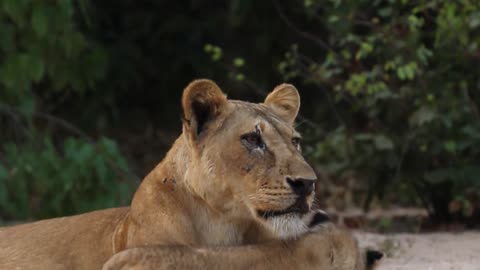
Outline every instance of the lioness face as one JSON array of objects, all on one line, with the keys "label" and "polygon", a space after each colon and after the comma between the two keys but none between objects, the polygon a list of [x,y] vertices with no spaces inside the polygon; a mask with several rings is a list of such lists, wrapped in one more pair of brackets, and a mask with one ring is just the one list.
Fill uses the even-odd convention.
[{"label": "lioness face", "polygon": [[[204,173],[205,181],[209,182],[211,189],[202,187],[200,192],[205,200],[221,199],[223,203],[222,208],[236,211],[236,217],[243,208],[277,236],[285,238],[299,235],[308,229],[303,219],[304,214],[309,213],[313,202],[316,176],[313,170],[305,161],[301,154],[300,135],[293,127],[294,120],[298,112],[300,102],[297,90],[291,85],[284,84],[277,87],[269,94],[264,103],[256,104],[239,101],[227,100],[216,85],[210,81],[202,80],[200,85],[195,89],[207,89],[211,91],[194,101],[184,97],[184,113],[187,104],[192,104],[191,113],[185,113],[185,117],[190,124],[184,130],[185,134],[192,125],[196,125],[196,133],[190,135],[190,144],[197,149],[199,169],[196,173]],[[217,104],[205,102],[208,98],[216,100]],[[198,122],[203,124],[199,133]],[[192,89],[193,82],[187,89]]]}]

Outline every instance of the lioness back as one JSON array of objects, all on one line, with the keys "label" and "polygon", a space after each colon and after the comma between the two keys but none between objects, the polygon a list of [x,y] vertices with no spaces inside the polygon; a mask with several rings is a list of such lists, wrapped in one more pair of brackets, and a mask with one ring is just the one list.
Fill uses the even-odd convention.
[{"label": "lioness back", "polygon": [[52,219],[21,225],[0,228],[0,269],[97,269],[113,254],[111,239],[115,227],[127,212],[129,208],[116,208],[91,212],[86,214]]}]

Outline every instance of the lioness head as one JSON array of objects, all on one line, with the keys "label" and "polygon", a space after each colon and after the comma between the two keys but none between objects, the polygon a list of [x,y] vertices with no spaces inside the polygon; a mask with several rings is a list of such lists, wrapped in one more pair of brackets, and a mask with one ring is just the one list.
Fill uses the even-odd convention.
[{"label": "lioness head", "polygon": [[242,101],[228,100],[217,85],[209,80],[195,80],[187,86],[183,94],[182,101],[184,117],[183,134],[192,155],[190,165],[186,174],[191,189],[215,210],[227,215],[231,213],[232,218],[241,218],[252,217],[264,225],[278,237],[283,238],[299,235],[307,229],[301,218],[310,211],[314,196],[314,187],[317,176],[301,155],[300,135],[294,128],[293,124],[299,110],[300,100],[298,92],[294,86],[289,84],[279,85],[268,95],[263,103],[256,104]]}]

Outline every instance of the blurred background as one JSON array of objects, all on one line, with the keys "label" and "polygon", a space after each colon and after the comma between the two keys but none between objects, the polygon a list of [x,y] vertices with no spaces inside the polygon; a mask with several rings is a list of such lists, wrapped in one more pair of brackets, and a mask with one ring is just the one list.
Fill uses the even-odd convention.
[{"label": "blurred background", "polygon": [[[168,1],[142,0],[93,1],[85,0],[0,0],[0,223],[6,224],[79,213],[96,209],[128,204],[132,194],[144,176],[159,162],[181,131],[180,97],[184,87],[193,79],[206,77],[215,80],[230,98],[260,102],[278,83],[292,82],[301,92],[302,106],[297,128],[304,134],[304,153],[321,178],[318,195],[320,205],[354,227],[370,227],[376,230],[421,230],[434,228],[461,229],[479,226],[480,219],[480,2],[475,0],[319,0],[269,1],[237,0],[225,1],[189,0]],[[398,228],[399,220],[405,220],[406,227]]]}]

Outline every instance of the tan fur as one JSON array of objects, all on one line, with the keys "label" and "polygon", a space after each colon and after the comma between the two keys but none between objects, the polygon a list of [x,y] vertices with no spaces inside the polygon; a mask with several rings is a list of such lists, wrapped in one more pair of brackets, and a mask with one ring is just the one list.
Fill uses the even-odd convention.
[{"label": "tan fur", "polygon": [[142,270],[173,270],[178,269],[187,270],[202,269],[219,270],[223,269],[236,270],[248,269],[253,270],[285,270],[289,269],[314,270],[371,270],[375,266],[367,266],[365,253],[359,249],[356,241],[348,232],[334,227],[330,227],[314,233],[310,233],[299,239],[280,241],[271,241],[255,245],[248,245],[233,247],[194,248],[185,246],[167,247],[158,246],[154,247],[142,247],[129,249],[115,255],[104,265],[103,270],[125,270],[129,269]]},{"label": "tan fur", "polygon": [[98,269],[112,254],[112,237],[114,230],[121,218],[128,212],[128,208],[117,208],[93,212],[87,214],[46,220],[12,227],[0,228],[0,269]]},{"label": "tan fur", "polygon": [[365,252],[359,248],[355,239],[348,232],[332,226],[328,226],[316,232],[309,233],[298,239],[293,239],[282,241],[270,241],[255,245],[247,245],[236,247],[227,247],[199,248],[183,246],[167,247],[158,246],[154,247],[142,247],[129,249],[115,255],[104,265],[103,270],[125,270],[129,269],[142,270],[173,270],[177,269],[188,270],[200,269],[219,270],[223,269],[236,270],[248,269],[253,270],[285,270],[290,269],[313,270],[372,270],[375,266],[367,266]]},{"label": "tan fur", "polygon": [[[259,249],[270,253],[262,244],[279,251],[285,249],[284,242],[267,242],[272,240],[298,241],[299,250],[314,250],[312,244],[300,236],[307,232],[312,213],[291,213],[269,218],[261,217],[259,213],[270,213],[287,209],[296,203],[299,199],[285,179],[305,179],[313,181],[317,178],[312,169],[304,160],[297,146],[292,143],[292,139],[298,136],[292,125],[300,105],[298,93],[292,85],[281,85],[270,94],[264,104],[257,104],[228,100],[216,84],[208,80],[197,80],[188,85],[183,94],[182,101],[184,116],[183,133],[176,141],[162,162],[145,178],[135,194],[129,208],[112,209],[7,228],[0,228],[0,269],[98,269],[114,254],[126,249],[155,245],[164,245],[163,256],[176,261],[186,247],[216,247],[214,251],[195,249],[195,255],[222,252],[238,258],[255,253],[254,247],[237,250],[226,246],[266,243],[257,245]],[[267,147],[247,149],[242,136],[253,132],[260,135]],[[314,197],[313,193],[304,198],[310,208]],[[219,266],[213,262],[202,269],[213,269]],[[277,256],[288,255],[288,248]],[[326,238],[320,238],[322,243],[331,241]],[[300,258],[304,254],[298,250]]]},{"label": "tan fur", "polygon": [[270,105],[272,109],[288,123],[291,124],[294,122],[295,118],[298,113],[300,106],[300,97],[297,90],[293,85],[289,84],[281,84],[274,89],[267,97],[264,104]]}]

